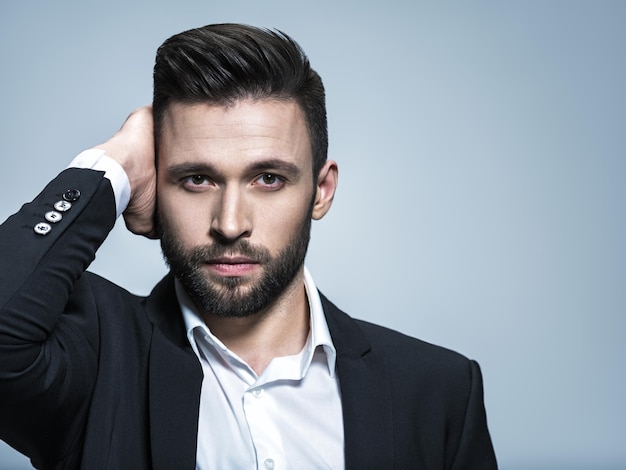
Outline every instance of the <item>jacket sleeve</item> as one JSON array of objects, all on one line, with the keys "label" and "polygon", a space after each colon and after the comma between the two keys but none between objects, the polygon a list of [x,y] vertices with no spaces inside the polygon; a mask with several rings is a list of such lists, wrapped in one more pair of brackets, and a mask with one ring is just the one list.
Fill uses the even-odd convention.
[{"label": "jacket sleeve", "polygon": [[494,450],[488,429],[483,393],[482,375],[478,363],[474,361],[469,361],[470,371],[470,386],[462,432],[456,454],[451,469],[456,470],[497,470],[497,464]]},{"label": "jacket sleeve", "polygon": [[98,328],[97,311],[88,290],[84,287],[78,295],[75,291],[77,282],[95,256],[96,251],[115,223],[115,202],[111,185],[102,172],[74,168],[63,171],[30,203],[26,204],[0,226],[0,437],[33,460],[49,460],[52,455],[67,452],[82,429],[91,392],[95,382],[98,351]]}]

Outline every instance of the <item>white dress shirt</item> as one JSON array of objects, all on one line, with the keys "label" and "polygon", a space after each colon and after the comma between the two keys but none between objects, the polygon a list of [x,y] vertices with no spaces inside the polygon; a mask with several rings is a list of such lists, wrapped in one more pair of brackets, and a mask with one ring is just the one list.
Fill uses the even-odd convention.
[{"label": "white dress shirt", "polygon": [[310,310],[310,332],[304,348],[297,355],[274,358],[259,376],[239,357],[214,336],[197,313],[183,289],[177,283],[177,294],[183,313],[189,340],[202,365],[204,375],[200,403],[196,469],[344,469],[343,434],[343,421],[339,387],[335,371],[336,354],[325,319],[318,292],[309,273],[305,267],[305,284]]},{"label": "white dress shirt", "polygon": [[[189,341],[202,367],[204,373],[200,401],[196,470],[219,469],[256,469],[267,470],[298,469],[344,469],[343,423],[340,390],[335,371],[336,352],[328,328],[317,289],[309,272],[305,267],[305,285],[310,311],[310,331],[304,348],[296,355],[274,358],[259,376],[242,360],[213,335],[178,282],[176,292],[183,315]],[[129,180],[122,167],[101,150],[91,149],[79,154],[68,166],[104,171],[111,182],[115,196],[117,216],[121,215],[127,206],[131,195]]]}]

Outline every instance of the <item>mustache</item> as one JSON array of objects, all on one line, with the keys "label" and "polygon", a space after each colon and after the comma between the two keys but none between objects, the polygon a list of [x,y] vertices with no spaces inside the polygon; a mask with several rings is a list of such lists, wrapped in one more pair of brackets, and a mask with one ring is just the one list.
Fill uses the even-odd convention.
[{"label": "mustache", "polygon": [[258,263],[266,263],[271,261],[272,257],[268,249],[263,247],[252,245],[248,240],[242,239],[226,244],[217,241],[209,245],[205,245],[196,247],[189,252],[189,260],[195,264],[201,264],[216,258],[241,256],[248,258]]}]

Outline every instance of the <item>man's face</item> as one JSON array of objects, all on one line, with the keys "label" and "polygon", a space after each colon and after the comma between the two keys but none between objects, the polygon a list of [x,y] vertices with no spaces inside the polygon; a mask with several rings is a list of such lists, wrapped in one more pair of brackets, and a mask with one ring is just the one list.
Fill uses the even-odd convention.
[{"label": "man's face", "polygon": [[158,166],[158,201],[162,248],[170,266],[198,307],[207,313],[223,317],[239,317],[253,314],[270,305],[300,275],[309,239],[311,218],[316,192],[312,170],[312,155],[306,125],[298,105],[290,101],[262,100],[244,100],[227,107],[204,104],[171,103],[167,111],[160,134]]}]

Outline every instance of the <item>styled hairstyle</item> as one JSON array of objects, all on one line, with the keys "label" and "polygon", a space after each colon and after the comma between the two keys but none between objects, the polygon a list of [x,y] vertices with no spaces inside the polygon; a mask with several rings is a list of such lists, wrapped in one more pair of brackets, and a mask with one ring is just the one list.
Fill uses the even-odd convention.
[{"label": "styled hairstyle", "polygon": [[327,157],[328,139],[324,88],[320,77],[311,67],[308,59],[299,45],[285,33],[238,24],[216,24],[190,30],[173,36],[164,42],[158,50],[154,70],[154,84],[153,107],[157,144],[165,112],[170,102],[191,103],[206,103],[227,106],[241,99],[265,99],[293,100],[299,105],[306,122],[313,158],[314,179],[316,178]]}]

